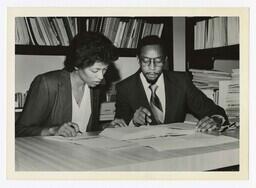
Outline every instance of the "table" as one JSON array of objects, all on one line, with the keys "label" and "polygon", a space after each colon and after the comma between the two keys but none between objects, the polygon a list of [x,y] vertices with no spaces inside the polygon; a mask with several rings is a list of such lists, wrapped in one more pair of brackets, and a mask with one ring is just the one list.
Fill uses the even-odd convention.
[{"label": "table", "polygon": [[[239,141],[235,142],[208,147],[166,151],[160,152],[148,147],[136,146],[119,150],[109,150],[89,147],[45,139],[39,136],[37,137],[21,137],[15,139],[15,170],[18,171],[203,171],[217,169],[230,166],[239,165]],[[227,135],[238,137],[237,131]],[[99,133],[87,133],[90,135],[95,135]]]}]

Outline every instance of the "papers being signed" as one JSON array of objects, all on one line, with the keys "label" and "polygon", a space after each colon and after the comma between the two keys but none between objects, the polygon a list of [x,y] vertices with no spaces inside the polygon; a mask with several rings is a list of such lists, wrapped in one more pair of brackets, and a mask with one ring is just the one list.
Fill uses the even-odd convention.
[{"label": "papers being signed", "polygon": [[101,132],[100,136],[109,137],[114,139],[123,140],[129,140],[145,138],[160,137],[173,136],[190,135],[195,133],[195,125],[188,124],[184,123],[174,123],[170,124],[166,124],[154,126],[150,126],[132,127],[109,128],[108,128]]}]

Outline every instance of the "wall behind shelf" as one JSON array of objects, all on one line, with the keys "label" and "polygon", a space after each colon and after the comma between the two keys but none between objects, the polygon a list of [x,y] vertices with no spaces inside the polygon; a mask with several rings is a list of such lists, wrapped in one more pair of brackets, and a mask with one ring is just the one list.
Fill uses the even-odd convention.
[{"label": "wall behind shelf", "polygon": [[186,53],[185,48],[186,50],[185,37],[186,37],[185,32],[185,17],[174,17],[173,20],[173,70],[176,71],[186,71]]},{"label": "wall behind shelf", "polygon": [[[44,56],[36,55],[15,55],[15,92],[25,92],[28,90],[31,83],[34,78],[39,74],[49,71],[54,70],[61,69],[63,68],[63,64],[65,57],[63,56],[50,56],[42,55]],[[123,79],[134,73],[138,70],[139,66],[137,62],[137,58],[133,57],[121,57],[115,62],[115,66],[119,72],[120,79]]]}]

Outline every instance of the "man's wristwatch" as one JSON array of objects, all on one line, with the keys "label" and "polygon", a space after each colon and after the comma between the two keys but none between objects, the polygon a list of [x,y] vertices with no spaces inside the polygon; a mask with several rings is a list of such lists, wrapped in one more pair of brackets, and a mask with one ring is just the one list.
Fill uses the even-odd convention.
[{"label": "man's wristwatch", "polygon": [[224,117],[220,115],[212,115],[211,117],[216,123],[219,128],[224,125],[226,121]]}]

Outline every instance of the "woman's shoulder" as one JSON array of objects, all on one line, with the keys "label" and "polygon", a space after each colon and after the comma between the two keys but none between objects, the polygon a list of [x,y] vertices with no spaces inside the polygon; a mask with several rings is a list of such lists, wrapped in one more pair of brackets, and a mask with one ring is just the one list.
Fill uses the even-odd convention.
[{"label": "woman's shoulder", "polygon": [[36,77],[43,78],[44,80],[51,81],[60,81],[64,79],[69,79],[69,72],[65,70],[53,70],[55,71],[50,71],[39,75]]},{"label": "woman's shoulder", "polygon": [[38,83],[39,82],[43,83],[48,85],[48,87],[55,87],[57,85],[61,85],[69,83],[70,78],[69,74],[70,75],[68,71],[64,70],[53,70],[55,71],[50,71],[39,75],[35,77],[34,82]]}]

